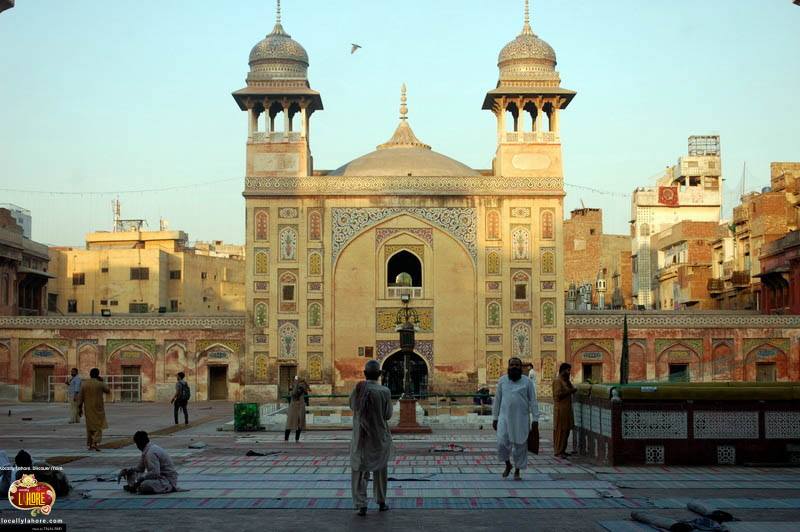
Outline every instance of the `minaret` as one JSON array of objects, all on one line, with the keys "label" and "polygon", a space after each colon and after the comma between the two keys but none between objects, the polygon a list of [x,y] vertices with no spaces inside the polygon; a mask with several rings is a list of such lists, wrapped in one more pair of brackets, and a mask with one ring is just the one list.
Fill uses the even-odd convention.
[{"label": "minaret", "polygon": [[251,50],[249,58],[250,70],[246,79],[247,86],[233,93],[234,98],[241,109],[248,113],[248,131],[246,165],[246,177],[292,176],[299,177],[312,175],[313,165],[309,142],[309,119],[314,111],[323,109],[322,101],[319,93],[311,89],[307,77],[309,62],[305,49],[286,32],[281,23],[280,0],[277,0],[276,21],[272,31]]},{"label": "minaret", "polygon": [[566,108],[576,93],[560,87],[560,78],[556,69],[556,56],[552,47],[534,33],[530,24],[529,4],[526,0],[522,32],[501,50],[498,58],[499,80],[495,89],[487,92],[482,108],[493,111],[497,118],[497,147],[494,169],[495,175],[537,177],[563,177],[562,153],[559,132],[559,111]]}]

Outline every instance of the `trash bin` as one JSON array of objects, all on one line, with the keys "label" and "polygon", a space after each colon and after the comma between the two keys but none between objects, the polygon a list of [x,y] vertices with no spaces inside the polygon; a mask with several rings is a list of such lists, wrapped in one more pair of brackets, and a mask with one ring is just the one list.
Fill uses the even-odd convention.
[{"label": "trash bin", "polygon": [[243,432],[264,430],[260,423],[260,413],[258,403],[234,403],[234,430],[237,432]]}]

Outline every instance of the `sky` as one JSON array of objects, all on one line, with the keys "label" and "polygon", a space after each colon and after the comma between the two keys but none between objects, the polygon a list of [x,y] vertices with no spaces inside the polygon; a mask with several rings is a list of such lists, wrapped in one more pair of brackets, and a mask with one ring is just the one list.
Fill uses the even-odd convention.
[{"label": "sky", "polygon": [[[0,15],[0,201],[14,203],[32,210],[34,239],[52,245],[82,245],[85,232],[112,228],[112,200],[119,195],[123,218],[143,218],[156,230],[162,217],[195,240],[219,239],[242,244],[244,237],[243,176],[247,121],[229,93],[245,86],[249,49],[273,29],[275,5],[272,0],[113,0],[21,0]],[[800,8],[787,0],[533,0],[532,29],[555,49],[563,86],[579,93],[560,117],[566,188],[565,212],[581,206],[604,208],[605,233],[628,233],[631,190],[649,185],[686,150],[689,134],[721,135],[726,213],[736,204],[741,189],[756,190],[769,185],[769,162],[800,160]],[[325,109],[312,115],[311,146],[316,169],[334,169],[387,141],[397,124],[400,84],[408,84],[409,120],[418,138],[438,151],[475,168],[490,168],[496,145],[495,116],[480,109],[486,92],[497,86],[497,54],[522,28],[523,0],[283,0],[283,26],[310,54],[310,86],[321,93]],[[363,47],[351,55],[351,42]]]}]

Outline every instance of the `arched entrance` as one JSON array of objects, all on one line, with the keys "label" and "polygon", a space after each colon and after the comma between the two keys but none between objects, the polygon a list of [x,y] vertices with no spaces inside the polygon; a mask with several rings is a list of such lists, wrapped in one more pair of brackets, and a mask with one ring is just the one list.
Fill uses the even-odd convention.
[{"label": "arched entrance", "polygon": [[[382,367],[383,371],[382,384],[389,388],[393,397],[400,396],[403,392],[404,378],[404,365],[405,353],[398,351],[385,359]],[[411,393],[416,396],[428,394],[428,369],[425,360],[417,354],[413,352],[409,354],[409,369],[411,384]]]}]

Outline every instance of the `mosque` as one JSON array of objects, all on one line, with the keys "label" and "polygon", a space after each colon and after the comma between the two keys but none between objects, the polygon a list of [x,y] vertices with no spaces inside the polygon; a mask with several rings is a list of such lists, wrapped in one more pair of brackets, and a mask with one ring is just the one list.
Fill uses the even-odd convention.
[{"label": "mosque", "polygon": [[308,79],[309,54],[282,26],[279,3],[274,29],[251,49],[245,87],[232,93],[237,105],[247,114],[246,173],[246,320],[242,375],[245,400],[269,400],[285,390],[295,374],[303,374],[318,394],[351,390],[368,357],[380,361],[392,390],[399,391],[402,363],[396,329],[405,303],[411,309],[417,331],[411,373],[415,392],[474,391],[480,384],[493,384],[503,372],[508,358],[515,355],[535,368],[543,381],[551,380],[556,364],[565,359],[563,253],[563,173],[559,115],[577,93],[561,87],[554,49],[532,31],[526,0],[522,31],[499,51],[499,82],[487,92],[481,108],[496,115],[496,153],[489,170],[475,169],[438,152],[418,138],[410,125],[405,86],[401,90],[399,122],[393,135],[373,151],[331,170],[314,169],[309,132],[311,116],[323,109],[322,94],[312,89]]}]

